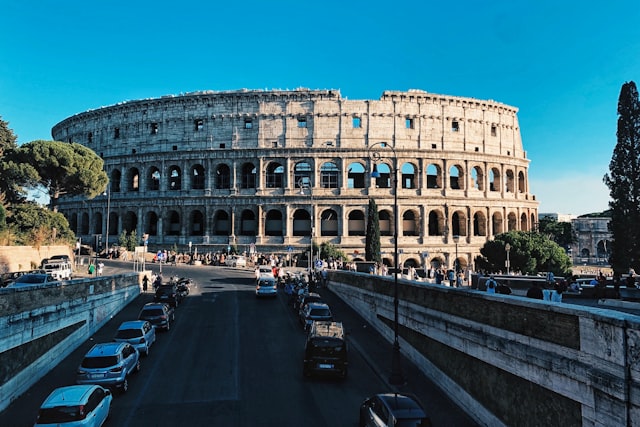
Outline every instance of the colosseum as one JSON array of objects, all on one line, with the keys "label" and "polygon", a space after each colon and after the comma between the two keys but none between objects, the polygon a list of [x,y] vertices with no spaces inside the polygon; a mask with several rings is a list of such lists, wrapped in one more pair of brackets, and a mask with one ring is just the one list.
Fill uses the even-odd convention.
[{"label": "colosseum", "polygon": [[470,267],[483,244],[495,235],[512,230],[530,230],[537,221],[538,202],[528,189],[528,160],[522,144],[516,108],[495,101],[434,94],[422,90],[384,91],[379,100],[348,100],[337,90],[300,90],[205,91],[124,102],[76,114],[53,126],[52,135],[55,140],[81,143],[101,155],[111,182],[106,193],[91,200],[78,197],[64,197],[58,206],[79,238],[86,242],[106,234],[107,245],[115,242],[122,231],[148,235],[149,250],[178,248],[182,251],[223,252],[232,247],[239,251],[304,255],[309,248],[329,241],[354,260],[364,259],[367,212],[371,198],[378,207],[382,258],[387,265],[394,265],[396,235],[400,265],[416,267],[434,265]]}]

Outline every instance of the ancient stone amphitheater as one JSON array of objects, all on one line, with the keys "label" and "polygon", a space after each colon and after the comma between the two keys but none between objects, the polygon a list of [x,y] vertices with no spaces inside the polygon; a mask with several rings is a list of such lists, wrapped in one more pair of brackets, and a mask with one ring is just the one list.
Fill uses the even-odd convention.
[{"label": "ancient stone amphitheater", "polygon": [[399,259],[402,266],[442,265],[452,267],[457,256],[460,267],[470,266],[483,244],[497,234],[511,230],[529,230],[536,223],[538,203],[528,189],[528,160],[522,144],[516,108],[495,101],[434,94],[419,90],[385,91],[379,100],[347,100],[336,90],[268,90],[206,91],[130,101],[77,114],[56,124],[51,133],[55,140],[82,143],[103,157],[110,182],[107,193],[92,200],[72,197],[62,199],[59,208],[79,237],[90,242],[107,233],[112,244],[122,231],[148,234],[149,250],[178,248],[182,251],[221,252],[232,246],[240,251],[302,255],[308,247],[328,242],[340,247],[351,259],[363,259],[369,199],[375,200],[379,213],[382,257],[388,265],[394,265],[394,236],[397,232]]}]

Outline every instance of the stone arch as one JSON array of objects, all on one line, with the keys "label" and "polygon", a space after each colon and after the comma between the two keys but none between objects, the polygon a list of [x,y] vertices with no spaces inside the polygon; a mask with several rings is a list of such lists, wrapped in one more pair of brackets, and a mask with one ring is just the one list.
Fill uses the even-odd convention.
[{"label": "stone arch", "polygon": [[311,236],[311,217],[308,211],[302,208],[300,209],[296,209],[293,213],[292,219],[293,221],[293,236]]},{"label": "stone arch", "polygon": [[453,212],[451,221],[452,227],[452,235],[465,236],[467,235],[467,217],[463,210],[458,210]]},{"label": "stone arch", "polygon": [[168,235],[175,236],[180,235],[181,222],[180,215],[176,210],[170,210],[167,215],[167,223],[168,227],[166,229],[166,234]]},{"label": "stone arch", "polygon": [[400,178],[401,188],[406,189],[412,189],[417,188],[417,167],[412,162],[407,162],[402,165],[401,170],[401,176]]},{"label": "stone arch", "polygon": [[110,191],[115,192],[117,193],[121,191],[121,172],[119,169],[115,169],[111,172],[110,187]]},{"label": "stone arch", "polygon": [[521,171],[519,171],[518,174],[518,192],[520,193],[524,193],[526,190],[526,181],[524,173]]},{"label": "stone arch", "polygon": [[191,189],[198,190],[203,190],[205,187],[206,181],[205,168],[200,164],[196,164],[191,167]]},{"label": "stone arch", "polygon": [[428,236],[441,236],[444,234],[445,222],[445,217],[441,210],[431,210],[428,215]]},{"label": "stone arch", "polygon": [[241,172],[241,189],[256,189],[256,184],[257,170],[254,164],[249,162],[247,162],[242,165]]},{"label": "stone arch", "polygon": [[487,236],[487,223],[485,213],[482,211],[476,211],[473,215],[473,236]]},{"label": "stone arch", "polygon": [[433,163],[428,165],[426,170],[427,184],[427,188],[432,189],[443,188],[442,179],[443,174],[442,173],[442,168],[438,165]]},{"label": "stone arch", "polygon": [[338,215],[336,211],[332,209],[326,209],[321,212],[320,217],[320,236],[338,236]]},{"label": "stone arch", "polygon": [[229,167],[227,164],[221,163],[216,167],[215,171],[215,175],[216,189],[229,189],[231,182],[231,172]]},{"label": "stone arch", "polygon": [[138,218],[135,212],[131,211],[127,211],[123,217],[122,228],[127,234],[131,234],[132,232],[137,230],[138,222]]},{"label": "stone arch", "polygon": [[516,214],[512,212],[510,212],[507,217],[507,231],[513,231],[517,230],[518,224],[518,222]]},{"label": "stone arch", "polygon": [[240,230],[239,234],[245,236],[253,236],[257,235],[257,226],[256,215],[254,211],[250,209],[244,209],[241,214],[240,219]]},{"label": "stone arch", "polygon": [[145,227],[146,227],[144,232],[152,236],[158,236],[158,229],[159,217],[155,211],[150,211],[146,213]]},{"label": "stone arch", "polygon": [[172,165],[169,170],[169,180],[168,184],[169,186],[169,190],[176,191],[181,190],[182,186],[182,173],[180,168],[176,165]]},{"label": "stone arch", "polygon": [[528,231],[529,229],[527,221],[527,217],[526,213],[522,213],[520,217],[520,230],[524,231]]},{"label": "stone arch", "polygon": [[213,234],[217,236],[229,236],[231,233],[231,226],[229,213],[223,209],[219,209],[214,212],[213,221]]},{"label": "stone arch", "polygon": [[77,212],[73,212],[70,216],[68,220],[69,222],[69,227],[74,233],[79,234],[80,234],[78,228],[78,216]]},{"label": "stone arch", "polygon": [[480,166],[476,166],[472,168],[471,173],[471,179],[472,181],[471,188],[475,189],[479,191],[484,191],[484,174],[483,170]]},{"label": "stone arch", "polygon": [[380,236],[390,236],[393,234],[393,230],[392,215],[390,211],[385,209],[378,212],[380,231]]},{"label": "stone arch", "polygon": [[265,184],[267,188],[284,188],[284,167],[279,163],[274,161],[269,163],[266,168],[265,180]]},{"label": "stone arch", "polygon": [[348,213],[348,236],[366,236],[366,221],[364,211],[357,209],[355,209]]},{"label": "stone arch", "polygon": [[81,234],[85,235],[89,234],[90,227],[89,226],[89,215],[87,212],[83,212],[81,216]]},{"label": "stone arch", "polygon": [[449,173],[450,189],[457,190],[464,190],[464,175],[463,168],[459,165],[452,165],[449,169]]},{"label": "stone arch", "polygon": [[499,192],[501,188],[501,177],[500,172],[498,168],[495,167],[490,169],[489,174],[489,190]]},{"label": "stone arch", "polygon": [[190,227],[189,234],[192,236],[200,236],[204,235],[204,227],[205,223],[204,216],[201,210],[197,209],[191,210],[190,219]]},{"label": "stone arch", "polygon": [[158,167],[153,166],[148,169],[147,184],[147,189],[151,191],[155,191],[160,190],[161,177],[161,173]]},{"label": "stone arch", "polygon": [[321,188],[339,188],[339,170],[337,166],[334,162],[326,162],[321,165],[320,172]]},{"label": "stone arch", "polygon": [[412,209],[407,209],[402,215],[402,236],[418,236],[420,231],[419,222],[419,215],[416,211]]},{"label": "stone arch", "polygon": [[102,234],[103,230],[102,231],[103,214],[100,212],[96,212],[93,216],[93,225],[92,230],[93,228],[93,234]]},{"label": "stone arch", "polygon": [[282,222],[283,216],[281,211],[276,209],[272,209],[267,212],[266,216],[265,227],[265,236],[284,236],[283,224]]},{"label": "stone arch", "polygon": [[313,172],[312,165],[306,161],[302,161],[295,164],[294,169],[294,185],[298,185],[301,182],[308,182],[309,186],[313,188]]},{"label": "stone arch", "polygon": [[373,166],[374,170],[379,176],[374,179],[376,188],[391,188],[392,184],[391,179],[391,169],[389,165],[385,163],[380,163]]},{"label": "stone arch", "polygon": [[509,169],[508,169],[505,174],[506,179],[505,186],[505,192],[512,193],[516,192],[515,191],[515,179],[513,170]]},{"label": "stone arch", "polygon": [[503,218],[501,212],[494,212],[492,216],[492,229],[493,235],[496,235],[504,233],[504,223]]},{"label": "stone arch", "polygon": [[134,167],[133,167],[128,170],[127,175],[127,191],[131,192],[135,192],[139,191],[139,172],[138,168]]},{"label": "stone arch", "polygon": [[365,172],[366,170],[363,164],[358,162],[354,162],[349,165],[347,173],[347,188],[365,188],[366,184],[365,176],[366,176]]}]

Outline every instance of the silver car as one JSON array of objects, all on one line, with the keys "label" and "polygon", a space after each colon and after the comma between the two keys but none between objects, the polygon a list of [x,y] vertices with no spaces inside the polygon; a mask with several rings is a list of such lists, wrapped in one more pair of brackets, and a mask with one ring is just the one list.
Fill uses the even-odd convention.
[{"label": "silver car", "polygon": [[274,278],[265,277],[261,277],[257,282],[256,289],[256,297],[277,297],[277,284]]},{"label": "silver car", "polygon": [[140,357],[138,352],[131,344],[120,342],[113,342],[109,343],[103,343],[94,345],[85,356],[80,365],[77,372],[76,384],[95,384],[110,388],[117,388],[124,392],[128,391],[128,379],[129,375],[140,370]]},{"label": "silver car", "polygon": [[137,349],[139,353],[148,356],[150,348],[156,340],[156,334],[155,329],[148,320],[136,320],[123,322],[118,329],[114,338],[114,341],[119,342],[127,342]]}]

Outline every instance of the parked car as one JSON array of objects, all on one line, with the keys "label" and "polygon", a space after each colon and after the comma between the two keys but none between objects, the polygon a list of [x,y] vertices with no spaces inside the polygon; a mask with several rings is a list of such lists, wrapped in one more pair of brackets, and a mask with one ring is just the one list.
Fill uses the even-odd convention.
[{"label": "parked car", "polygon": [[416,397],[408,394],[388,393],[377,394],[365,400],[360,407],[359,423],[359,427],[430,427],[432,423]]},{"label": "parked car", "polygon": [[91,427],[101,427],[109,415],[112,401],[112,392],[98,385],[73,385],[58,388],[52,391],[40,406],[35,426],[40,427],[48,426]]},{"label": "parked car", "polygon": [[234,255],[227,257],[225,260],[225,264],[226,266],[237,267],[245,267],[247,266],[247,262],[245,257],[243,256],[239,256]]},{"label": "parked car", "polygon": [[319,294],[314,292],[309,293],[298,296],[298,300],[295,305],[298,307],[298,316],[300,316],[306,305],[313,302],[322,303],[324,302]]},{"label": "parked car", "polygon": [[170,305],[175,308],[179,305],[183,298],[183,294],[178,292],[177,284],[164,284],[158,287],[157,287],[154,298],[154,302],[166,303]]},{"label": "parked car", "polygon": [[314,321],[310,328],[305,345],[303,371],[305,377],[313,374],[330,375],[335,375],[345,379],[348,372],[348,352],[345,332],[342,323],[330,321]]},{"label": "parked car", "polygon": [[96,384],[105,387],[121,389],[122,393],[128,391],[128,378],[131,374],[140,370],[140,356],[138,352],[131,344],[122,342],[112,342],[108,343],[102,343],[94,345],[84,357],[78,369],[76,379],[76,384]]},{"label": "parked car", "polygon": [[114,338],[114,341],[119,342],[127,342],[133,346],[141,354],[147,356],[149,355],[150,347],[156,342],[156,334],[155,329],[149,321],[146,320],[124,321],[119,327]]},{"label": "parked car", "polygon": [[8,287],[15,287],[13,288],[21,287],[58,282],[51,274],[45,273],[28,273],[20,276],[15,279]]},{"label": "parked car", "polygon": [[147,320],[156,328],[161,328],[166,330],[170,330],[171,323],[175,320],[175,309],[169,305],[164,303],[146,303],[143,307],[139,314],[138,319],[141,320]]},{"label": "parked car", "polygon": [[256,293],[256,297],[277,297],[277,283],[275,279],[266,277],[264,278],[260,278],[257,282],[255,293]]},{"label": "parked car", "polygon": [[305,330],[308,331],[314,321],[329,321],[333,320],[332,312],[327,304],[323,303],[309,303],[301,313],[299,317],[302,324]]}]

